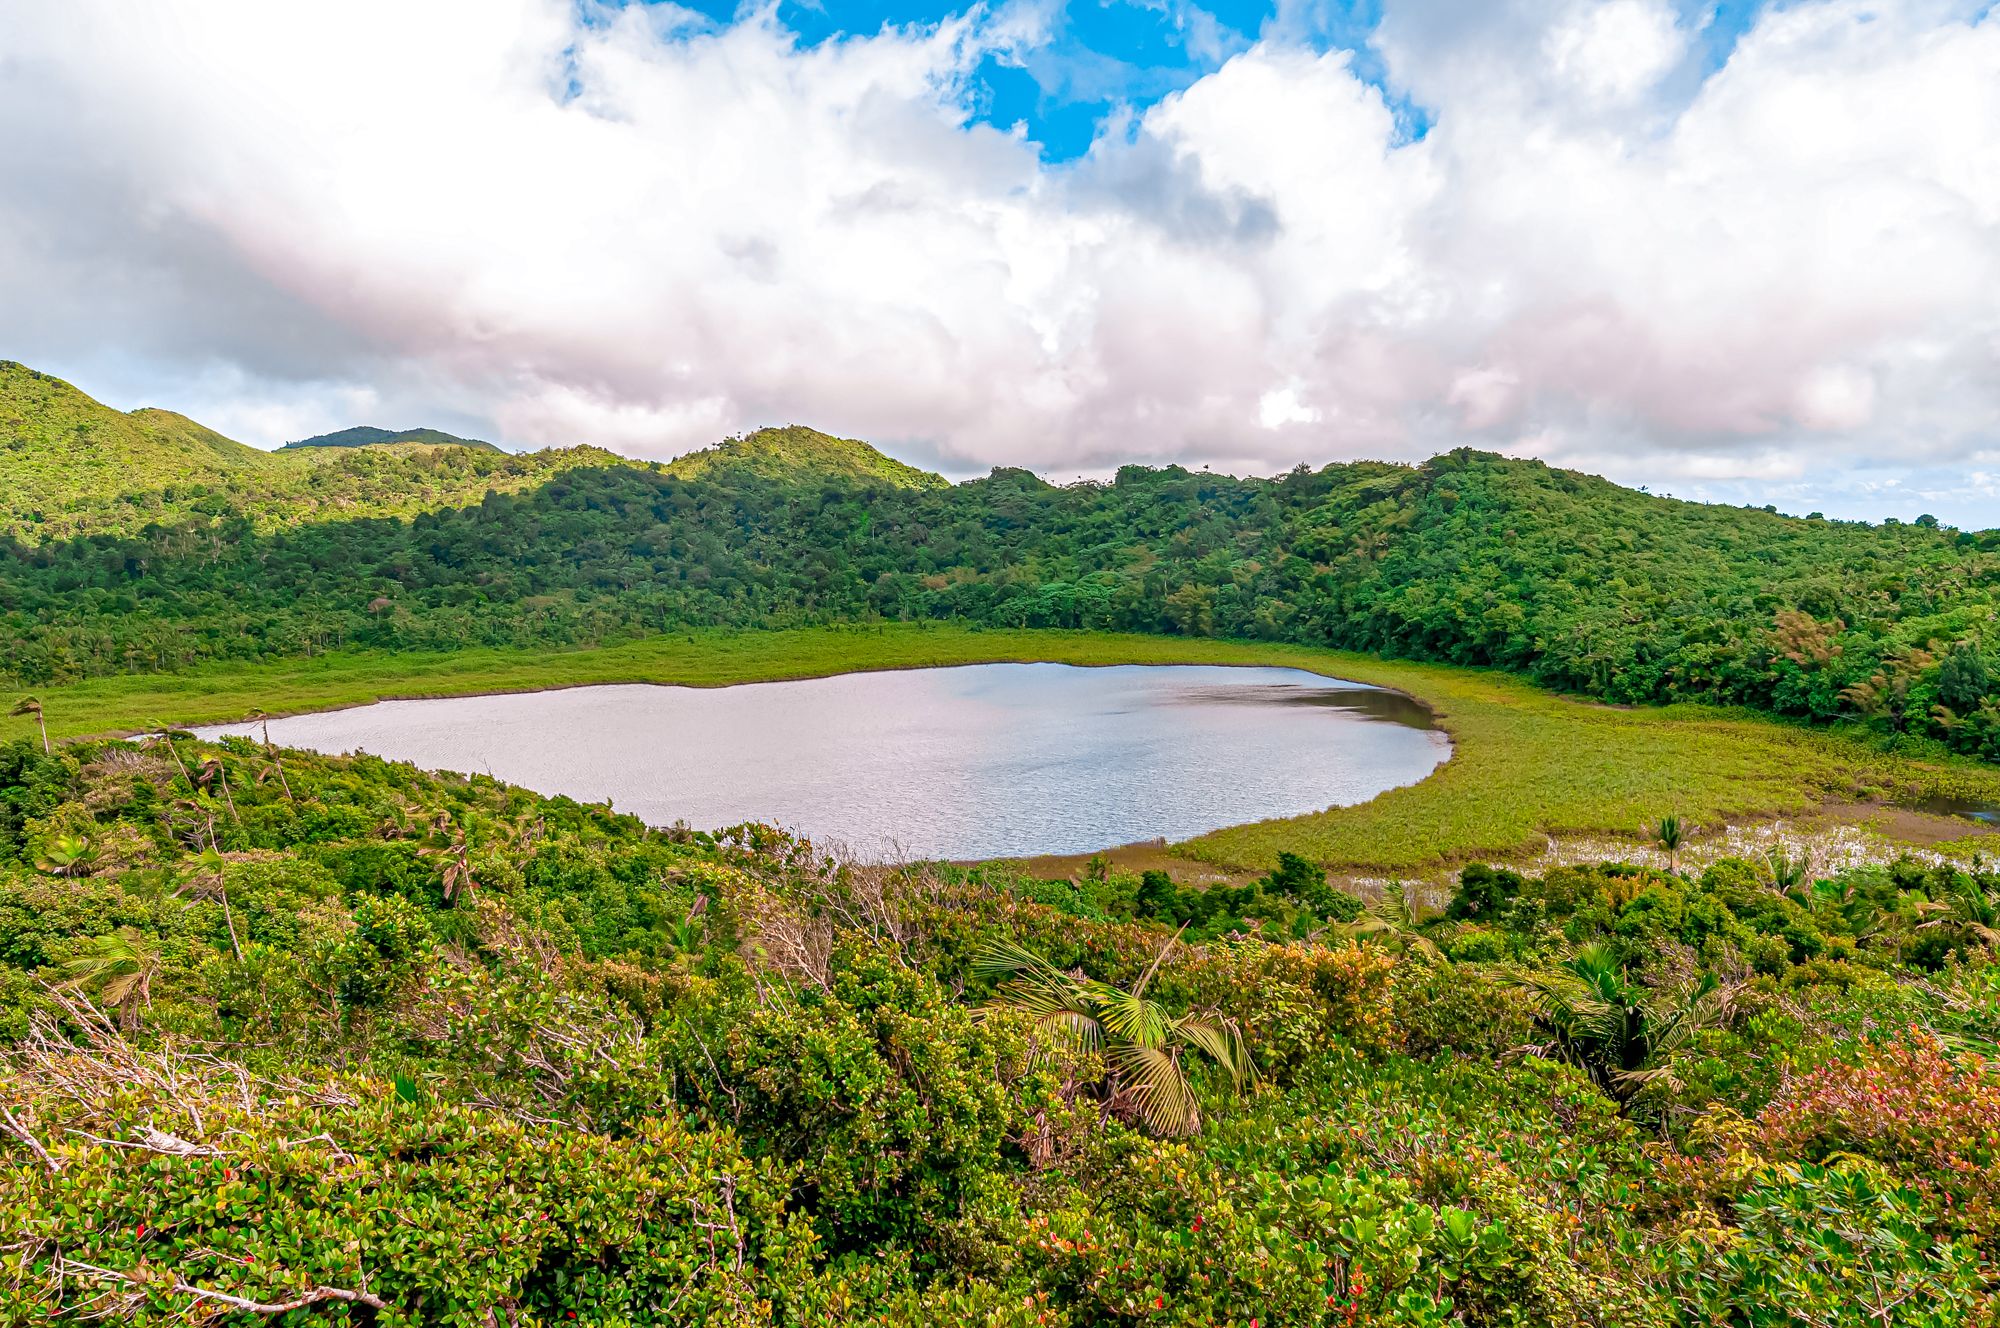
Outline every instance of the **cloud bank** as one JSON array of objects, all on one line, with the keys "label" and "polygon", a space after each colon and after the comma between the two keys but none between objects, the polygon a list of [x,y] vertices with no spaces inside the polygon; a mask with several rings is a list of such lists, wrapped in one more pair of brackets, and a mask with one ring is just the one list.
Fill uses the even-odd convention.
[{"label": "cloud bank", "polygon": [[[1415,458],[1462,443],[1536,456],[1681,493],[2000,525],[2000,15],[1940,0],[1812,0],[1764,12],[1716,65],[1700,14],[1657,0],[1390,0],[1363,53],[1319,48],[1311,11],[1283,5],[1258,41],[1179,93],[1107,123],[1086,156],[1052,166],[1026,137],[979,121],[972,73],[983,59],[1033,60],[1046,20],[1030,7],[974,8],[944,22],[803,47],[767,8],[718,27],[672,5],[619,9],[565,0],[365,0],[280,6],[253,0],[0,2],[0,354],[66,373],[121,405],[166,404],[262,444],[356,422],[456,426],[522,446],[590,442],[665,457],[763,423],[807,422],[961,474],[1009,463],[1070,476],[1141,458],[1256,472],[1356,455]],[[1413,138],[1403,104],[1421,107],[1429,129]]]}]

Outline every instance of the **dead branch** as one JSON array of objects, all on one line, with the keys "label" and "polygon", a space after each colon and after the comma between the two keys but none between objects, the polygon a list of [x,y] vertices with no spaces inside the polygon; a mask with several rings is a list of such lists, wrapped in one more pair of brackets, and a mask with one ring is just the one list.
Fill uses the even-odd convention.
[{"label": "dead branch", "polygon": [[[368,1292],[331,1287],[316,1287],[289,1300],[281,1302],[261,1302],[194,1285],[175,1275],[172,1291],[260,1315],[278,1315],[326,1301],[338,1301],[363,1304],[379,1310],[390,1308],[386,1302]],[[58,1254],[56,1272],[60,1275],[76,1272],[107,1281],[142,1287],[146,1285],[144,1280],[131,1274],[93,1265]]]},{"label": "dead branch", "polygon": [[51,1157],[35,1137],[13,1114],[9,1109],[0,1106],[0,1116],[3,1116],[8,1130],[25,1144],[48,1168],[52,1173],[60,1174],[62,1170],[61,1164]]}]

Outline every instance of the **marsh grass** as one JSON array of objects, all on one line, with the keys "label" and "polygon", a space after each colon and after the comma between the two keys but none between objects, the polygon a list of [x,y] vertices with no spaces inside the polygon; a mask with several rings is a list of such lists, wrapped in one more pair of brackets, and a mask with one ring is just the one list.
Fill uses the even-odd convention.
[{"label": "marsh grass", "polygon": [[[1357,806],[1221,830],[1173,847],[1177,854],[1237,870],[1266,868],[1282,848],[1343,870],[1422,873],[1478,856],[1516,856],[1540,850],[1549,835],[1606,834],[1640,839],[1665,811],[1676,811],[1693,833],[1743,819],[1806,814],[1832,802],[1917,801],[1940,794],[2000,801],[2000,769],[1960,758],[1892,753],[1858,737],[1707,707],[1620,708],[1553,695],[1505,674],[1299,647],[1152,636],[891,624],[775,632],[679,633],[618,646],[581,650],[481,649],[444,654],[345,653],[304,660],[231,664],[171,675],[124,676],[40,689],[49,729],[57,737],[124,732],[158,720],[188,725],[239,720],[261,709],[274,715],[365,704],[384,699],[447,696],[623,682],[713,686],[874,670],[1010,661],[1042,661],[1089,665],[1190,663],[1288,666],[1405,691],[1429,705],[1453,739],[1454,755],[1430,777]],[[32,735],[32,720],[0,719],[0,738]]]}]

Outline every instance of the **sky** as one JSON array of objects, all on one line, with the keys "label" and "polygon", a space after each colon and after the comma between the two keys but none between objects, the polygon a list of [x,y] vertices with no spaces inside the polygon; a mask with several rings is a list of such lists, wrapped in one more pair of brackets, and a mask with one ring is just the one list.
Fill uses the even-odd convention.
[{"label": "sky", "polygon": [[263,447],[351,424],[443,427],[520,448],[586,442],[663,458],[766,424],[809,424],[959,477],[1018,464],[1060,481],[1142,461],[1258,474],[1358,457],[1412,461],[1465,444],[1536,458],[1682,497],[1870,519],[1931,514],[1962,527],[2000,526],[2000,12],[1961,0],[1002,0],[961,8],[914,0],[818,0],[749,6],[559,0],[0,0],[0,354],[57,374],[117,407],[165,406]]}]

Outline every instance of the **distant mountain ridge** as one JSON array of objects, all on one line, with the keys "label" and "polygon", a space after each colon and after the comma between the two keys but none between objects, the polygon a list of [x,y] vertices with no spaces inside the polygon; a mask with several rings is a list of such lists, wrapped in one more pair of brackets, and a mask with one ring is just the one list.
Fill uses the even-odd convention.
[{"label": "distant mountain ridge", "polygon": [[796,480],[806,476],[826,476],[864,480],[902,489],[927,490],[949,487],[950,482],[941,476],[897,461],[865,442],[832,436],[801,425],[762,429],[680,457],[664,465],[665,473],[688,481],[732,472],[770,481]]},{"label": "distant mountain ridge", "polygon": [[401,516],[478,503],[487,492],[519,492],[579,466],[637,464],[595,448],[569,448],[516,456],[470,440],[452,440],[466,445],[315,446],[270,452],[237,442],[171,411],[149,408],[123,412],[105,405],[63,380],[12,361],[0,361],[0,539],[43,544],[94,534],[135,534],[146,527],[225,517],[245,517],[260,531],[349,516]]},{"label": "distant mountain ridge", "polygon": [[426,428],[395,431],[360,425],[264,451],[238,442],[172,412],[150,408],[119,412],[60,379],[11,361],[0,361],[0,536],[37,544],[91,534],[132,534],[149,525],[230,516],[248,517],[258,529],[275,529],[329,519],[399,517],[479,503],[487,492],[516,493],[582,467],[628,469],[688,480],[738,480],[789,487],[828,482],[920,491],[949,487],[943,477],[897,462],[866,443],[798,426],[761,430],[660,465],[584,445],[512,455],[488,442]]},{"label": "distant mountain ridge", "polygon": [[488,441],[462,437],[432,428],[419,428],[391,431],[372,426],[355,426],[286,443],[277,451],[284,452],[313,448],[348,448],[403,443],[460,446],[496,452],[505,451]]},{"label": "distant mountain ridge", "polygon": [[856,442],[796,426],[758,431],[660,466],[585,447],[523,455],[412,444],[254,452],[168,412],[113,412],[61,382],[13,366],[0,372],[0,676],[24,684],[344,648],[427,649],[534,644],[598,645],[689,625],[751,629],[842,622],[934,620],[1284,641],[1515,670],[1548,687],[1622,703],[1692,701],[1749,706],[1816,721],[1861,717],[1885,734],[2000,757],[2000,531],[1957,531],[1927,520],[1866,525],[1655,497],[1541,463],[1460,448],[1417,465],[1357,460],[1260,479],[1127,465],[1110,484],[1052,485],[1019,468],[954,485]]}]

